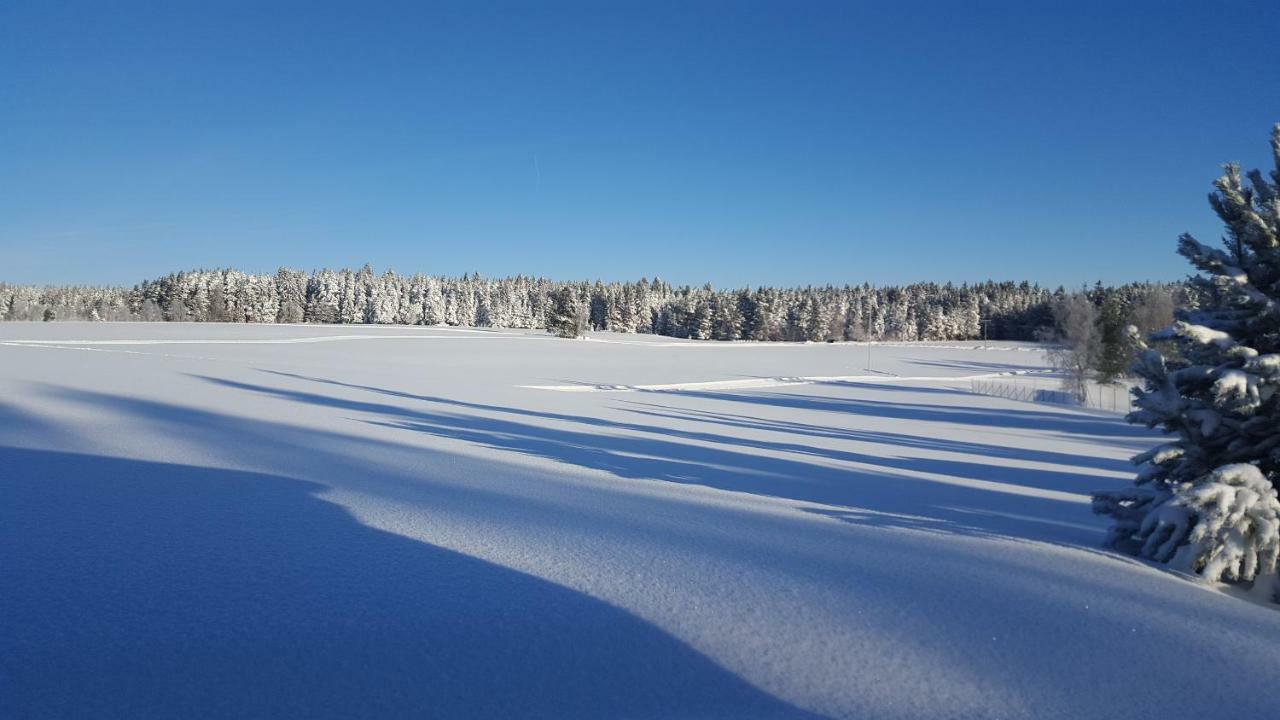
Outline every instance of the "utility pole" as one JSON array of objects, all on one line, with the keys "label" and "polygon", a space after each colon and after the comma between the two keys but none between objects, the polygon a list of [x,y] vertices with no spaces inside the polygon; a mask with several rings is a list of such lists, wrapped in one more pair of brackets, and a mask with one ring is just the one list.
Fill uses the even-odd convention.
[{"label": "utility pole", "polygon": [[871,360],[871,322],[870,313],[868,313],[867,320],[866,340],[867,346],[867,363],[866,367],[867,371],[872,371]]}]

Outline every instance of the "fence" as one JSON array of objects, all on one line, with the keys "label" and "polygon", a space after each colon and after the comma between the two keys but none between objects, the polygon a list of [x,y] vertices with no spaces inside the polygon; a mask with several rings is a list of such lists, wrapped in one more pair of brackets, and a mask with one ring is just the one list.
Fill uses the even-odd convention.
[{"label": "fence", "polygon": [[1045,403],[1083,407],[1119,413],[1128,413],[1134,409],[1128,385],[1120,384],[1105,385],[1090,383],[1086,390],[1086,396],[1082,401],[1067,391],[1043,385],[1047,378],[1028,378],[1024,381],[1014,380],[971,380],[971,389],[974,393],[1019,401]]}]

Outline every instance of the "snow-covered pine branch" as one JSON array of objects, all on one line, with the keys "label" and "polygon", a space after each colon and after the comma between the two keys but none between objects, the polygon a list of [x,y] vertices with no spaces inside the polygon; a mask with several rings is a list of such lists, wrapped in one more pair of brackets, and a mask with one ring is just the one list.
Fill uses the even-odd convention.
[{"label": "snow-covered pine branch", "polygon": [[1280,507],[1276,490],[1280,475],[1280,337],[1280,129],[1278,124],[1271,135],[1275,167],[1270,182],[1257,171],[1249,173],[1247,186],[1237,165],[1227,165],[1209,202],[1225,226],[1224,249],[1211,248],[1184,234],[1177,249],[1201,273],[1191,281],[1202,301],[1197,309],[1182,311],[1180,319],[1169,328],[1151,335],[1152,342],[1172,343],[1172,352],[1146,347],[1134,369],[1143,380],[1130,421],[1161,429],[1174,438],[1171,443],[1133,458],[1140,467],[1133,489],[1095,493],[1094,510],[1114,519],[1107,542],[1114,547],[1160,562],[1168,562],[1211,581],[1253,582],[1275,572],[1280,539]]}]

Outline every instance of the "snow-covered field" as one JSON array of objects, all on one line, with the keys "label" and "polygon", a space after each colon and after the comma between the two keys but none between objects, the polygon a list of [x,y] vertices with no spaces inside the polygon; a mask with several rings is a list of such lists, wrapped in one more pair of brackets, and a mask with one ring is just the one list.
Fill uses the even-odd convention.
[{"label": "snow-covered field", "polygon": [[843,345],[727,345],[610,334],[572,342],[533,333],[433,328],[53,323],[0,325],[0,718],[502,717],[1183,718],[1273,717],[1280,704],[1280,613],[1098,549],[1103,524],[1089,514],[1088,491],[1127,484],[1128,457],[1154,440],[1113,415],[972,395],[972,377],[1045,370],[1039,349],[995,344],[877,345]]}]

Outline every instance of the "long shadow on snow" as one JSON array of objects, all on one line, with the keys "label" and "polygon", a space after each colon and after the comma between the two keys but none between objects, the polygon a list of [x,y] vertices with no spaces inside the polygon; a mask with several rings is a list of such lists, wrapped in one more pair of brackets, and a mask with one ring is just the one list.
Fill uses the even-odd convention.
[{"label": "long shadow on snow", "polygon": [[550,582],[470,557],[364,526],[339,507],[315,497],[324,486],[280,476],[0,446],[0,612],[5,629],[0,664],[0,714],[7,717],[370,718],[447,717],[812,717],[755,689],[670,636],[620,609]]},{"label": "long shadow on snow", "polygon": [[727,413],[719,413],[690,409],[673,409],[667,406],[649,403],[629,403],[637,408],[628,411],[639,415],[670,420],[705,423],[743,429],[765,431],[809,437],[892,445],[906,448],[932,450],[1034,462],[1049,463],[1127,473],[1134,468],[1128,461],[1069,453],[963,441],[940,437],[931,437],[879,431],[859,430]]},{"label": "long shadow on snow", "polygon": [[[1089,435],[1090,441],[1130,448],[1136,453],[1146,449],[1156,432],[1126,424],[1110,416],[1103,417],[1084,411],[1077,413],[1003,409],[997,410],[900,403],[904,407],[897,413],[905,417],[910,408],[927,409],[913,420],[967,423],[983,426],[1003,426],[1012,429],[1045,429],[1072,435]],[[936,437],[889,433],[869,433],[824,426],[749,418],[768,424],[759,428],[826,437],[868,440],[911,447],[933,447],[977,454],[1123,471],[1132,470],[1127,462],[1064,453],[1022,450],[1001,445],[947,441]],[[589,423],[591,418],[552,414],[458,401],[385,388],[278,371],[264,370],[268,374],[417,401],[444,403],[479,409],[521,413]],[[972,393],[953,388],[840,381],[822,381],[813,384],[905,393],[973,397]],[[751,391],[681,391],[641,391],[647,394],[751,402],[739,399],[739,395],[752,395]],[[817,408],[848,412],[840,403],[851,402],[832,398],[829,405]],[[808,398],[813,396],[792,396],[781,393],[762,394],[757,391],[754,395]],[[744,418],[749,416],[717,414],[721,417]],[[215,378],[196,376],[208,381],[224,382]],[[794,406],[783,401],[776,404],[789,408]],[[652,431],[658,429],[648,426],[634,426]],[[661,405],[648,405],[653,408],[672,409]],[[900,405],[881,401],[878,405]],[[597,383],[576,383],[593,387]]]},{"label": "long shadow on snow", "polygon": [[[49,386],[48,395],[107,411],[131,423],[142,422],[141,431],[155,433],[156,439],[195,440],[207,450],[242,463],[276,465],[283,461],[298,473],[326,478],[328,483],[453,516],[475,517],[490,522],[540,526],[550,533],[567,530],[581,534],[598,531],[603,524],[612,533],[632,534],[652,543],[655,529],[662,541],[729,558],[749,557],[756,564],[781,561],[788,571],[822,562],[809,555],[780,552],[769,540],[752,536],[727,539],[714,525],[666,524],[668,502],[651,497],[641,503],[651,506],[635,515],[616,513],[610,500],[580,504],[545,494],[545,484],[530,494],[481,482],[456,483],[447,478],[456,471],[481,478],[500,477],[508,466],[505,461],[466,459],[443,450],[429,450],[384,439],[356,436],[122,396]],[[916,528],[942,534],[994,535],[1017,540],[1022,533],[999,529],[989,523],[984,527],[933,517],[888,514],[883,510],[840,510],[816,509],[812,511],[858,525]],[[396,465],[410,455],[419,462],[418,468],[408,475]],[[434,477],[435,460],[447,467],[442,483]],[[955,508],[952,513],[975,515],[980,511]],[[609,494],[617,489],[605,484],[596,491]],[[1057,542],[1057,539],[1032,535],[1038,542]],[[627,495],[626,503],[637,503],[636,495]],[[984,511],[988,517],[998,518],[1002,513]],[[1061,521],[1037,521],[1055,525]],[[0,402],[0,416],[6,407]]]},{"label": "long shadow on snow", "polygon": [[[906,408],[925,408],[939,412],[923,412],[918,419],[925,421],[968,422],[981,426],[1003,425],[1013,429],[1037,429],[1054,430],[1065,434],[1090,436],[1090,441],[1123,447],[1136,453],[1145,450],[1157,435],[1154,431],[1126,424],[1110,416],[1101,417],[1086,411],[1080,413],[1001,409],[997,411],[932,405],[904,404]],[[1076,454],[1016,448],[1000,445],[947,440],[942,438],[894,433],[847,430],[834,427],[751,418],[746,416],[693,411],[676,411],[759,422],[757,428],[789,433],[884,443],[913,448],[927,448],[1022,460],[1070,465],[1123,472],[1133,470],[1127,461],[1087,457]],[[264,370],[269,374],[418,401],[443,403],[478,409],[508,412],[587,423],[596,422],[590,418],[463,402],[391,389],[277,371]],[[971,393],[956,389],[925,386],[866,383],[851,381],[824,381],[815,384],[909,393],[972,397]],[[710,391],[649,391],[645,394],[670,395],[735,401],[751,391],[722,392]],[[668,432],[665,428],[625,425],[632,429]],[[983,415],[1010,415],[1003,421]],[[666,406],[649,404],[653,409],[673,409]],[[750,422],[743,422],[739,427],[751,427]],[[718,434],[714,439],[727,440]]]},{"label": "long shadow on snow", "polygon": [[[767,496],[863,508],[873,512],[868,516],[840,514],[839,518],[862,524],[932,525],[940,531],[1025,537],[1091,547],[1097,543],[1099,531],[1082,524],[1062,523],[1062,500],[1034,496],[1037,490],[1084,493],[1104,482],[1082,474],[923,458],[874,455],[669,428],[458,401],[301,376],[290,377],[458,408],[526,417],[530,422],[450,412],[433,412],[197,375],[214,384],[305,403],[371,414],[368,423],[409,430],[606,472],[624,478],[689,483]],[[879,468],[936,473],[943,478],[924,479],[833,465],[829,461],[860,463]],[[745,448],[783,452],[829,462],[821,463],[740,451]],[[583,431],[548,427],[548,420],[588,426]],[[970,480],[1007,484],[1007,491],[965,484]],[[1089,522],[1088,510],[1081,508],[1080,521]]]},{"label": "long shadow on snow", "polygon": [[1007,371],[1038,371],[1051,370],[1051,366],[1019,363],[1007,363],[961,360],[924,360],[916,358],[902,358],[905,362],[912,365],[958,369],[985,370],[996,372]]},{"label": "long shadow on snow", "polygon": [[[1056,412],[1002,408],[998,411],[990,408],[952,406],[805,395],[791,392],[770,392],[750,389],[716,390],[675,389],[671,390],[634,390],[639,393],[688,397],[868,416],[1013,429],[1029,429],[1071,435],[1084,435],[1113,445],[1111,438],[1136,441],[1135,450],[1144,441],[1153,437],[1152,431],[1125,423],[1115,416],[1084,410],[1066,409]],[[975,396],[963,389],[911,384],[878,383],[846,380],[818,380],[806,384],[921,395],[933,394],[954,397]],[[266,371],[278,375],[354,388],[411,399],[433,400],[433,398],[396,391],[280,372]],[[599,388],[602,383],[559,380],[560,384],[571,384]],[[771,380],[774,376],[743,376]]]},{"label": "long shadow on snow", "polygon": [[847,380],[821,380],[813,383],[813,385],[872,390],[880,392],[900,392],[918,394],[958,395],[963,394],[970,394],[958,388],[933,386],[918,384],[898,384],[890,382],[881,383]]},{"label": "long shadow on snow", "polygon": [[[716,487],[828,503],[858,503],[848,470],[805,464],[801,475],[794,460],[728,451],[707,444],[725,445],[810,456],[823,459],[1003,483],[1028,488],[1066,492],[1088,492],[1094,486],[1078,473],[1012,467],[943,459],[876,455],[817,447],[802,443],[769,441],[557,413],[475,403],[418,395],[419,401],[475,410],[586,425],[594,428],[645,433],[649,438],[560,429],[506,419],[424,411],[209,377],[203,378],[215,384],[320,405],[389,416],[395,420],[374,421],[382,425],[403,427],[497,448],[545,456],[627,477],[696,482],[713,474],[699,468],[735,468],[732,478],[717,477]],[[790,484],[750,482],[746,476],[802,479],[798,487]],[[653,435],[701,443],[670,442]]]},{"label": "long shadow on snow", "polygon": [[[554,664],[532,668],[532,677],[520,674],[536,663],[519,646],[506,649],[516,655],[510,661],[506,653],[491,653],[493,664],[487,666],[471,649],[461,648],[460,670],[500,674],[498,680],[445,674],[426,690],[407,672],[404,685],[394,684],[395,678],[375,676],[359,664],[372,652],[385,670],[401,655],[413,656],[415,635],[373,638],[389,644],[384,654],[375,643],[358,652],[348,652],[351,645],[363,645],[363,635],[349,626],[365,619],[349,613],[349,603],[333,603],[321,595],[306,601],[331,606],[332,613],[317,612],[296,598],[310,587],[290,575],[290,562],[273,558],[291,552],[317,554],[320,579],[338,581],[337,598],[361,598],[361,585],[375,583],[373,616],[382,618],[392,608],[429,625],[435,620],[428,616],[434,597],[414,591],[444,588],[458,594],[458,582],[422,580],[428,569],[448,578],[480,576],[479,589],[462,591],[482,609],[490,609],[500,620],[481,624],[475,633],[482,639],[493,625],[522,624],[522,606],[493,601],[505,596],[507,571],[481,563],[478,569],[452,572],[454,554],[391,536],[387,546],[338,510],[312,496],[318,487],[285,478],[142,463],[51,453],[52,463],[64,472],[30,472],[30,478],[16,478],[6,470],[45,466],[42,456],[25,463],[9,450],[0,455],[0,492],[17,479],[65,477],[72,487],[97,473],[124,480],[125,488],[97,491],[89,482],[83,501],[66,502],[80,493],[53,491],[44,496],[36,489],[15,485],[16,491],[0,495],[0,614],[5,620],[0,649],[0,717],[39,715],[14,711],[13,678],[28,678],[49,667],[20,668],[21,676],[9,667],[46,661],[46,656],[19,657],[10,652],[17,639],[29,645],[32,633],[10,634],[7,623],[14,617],[21,623],[41,619],[39,643],[54,643],[53,655],[65,647],[86,648],[77,638],[91,631],[110,637],[110,660],[155,671],[159,680],[192,680],[188,688],[163,688],[159,691],[177,695],[178,712],[155,711],[155,701],[114,686],[106,690],[89,686],[82,703],[62,716],[129,717],[208,716],[245,717],[404,716],[394,691],[403,690],[410,700],[440,701],[439,705],[415,709],[416,716],[644,716],[648,707],[643,698],[635,703],[639,710],[624,706],[628,688],[622,687],[621,702],[605,696],[621,683],[588,675],[590,662],[625,671],[643,663],[643,673],[635,678],[642,692],[649,692],[669,659],[674,672],[687,672],[679,650],[653,657],[643,629],[634,636],[605,628],[601,638],[626,644],[618,653],[638,657],[642,662],[601,652],[588,652],[580,665],[572,654],[565,671]],[[978,553],[972,543],[932,543],[924,566],[918,554],[922,546],[914,539],[893,534],[868,533],[839,551],[841,559],[857,566],[847,591],[885,599],[893,621],[885,632],[907,645],[918,641],[922,629],[927,637],[941,637],[954,652],[939,652],[938,661],[952,664],[983,678],[993,678],[1034,693],[1036,707],[1064,717],[1085,713],[1100,716],[1117,707],[1134,712],[1153,708],[1171,717],[1190,706],[1203,714],[1207,709],[1194,672],[1172,667],[1173,683],[1146,685],[1108,683],[1154,656],[1164,657],[1181,652],[1210,657],[1235,657],[1241,647],[1229,640],[1241,626],[1269,637],[1275,634],[1272,625],[1246,624],[1257,619],[1247,606],[1206,605],[1199,591],[1178,592],[1184,585],[1136,583],[1126,576],[1111,578],[1109,573],[1062,572],[1057,564],[1026,562],[1022,553]],[[382,470],[363,452],[377,448],[426,455],[425,476],[387,478],[400,486],[421,478],[430,487],[431,451],[418,447],[394,445],[385,440],[342,435],[283,424],[86,391],[60,391],[61,398],[125,414],[131,429],[153,427],[159,440],[189,437],[220,457],[289,463],[296,458],[308,466],[327,468],[328,476],[364,473],[376,477]],[[197,627],[139,648],[130,637],[117,638],[108,624],[97,628],[94,612],[111,622],[122,622],[147,642],[155,639],[146,623],[168,624],[173,612],[181,612],[181,603],[160,606],[151,598],[156,589],[145,584],[148,577],[163,599],[183,599],[187,572],[195,573],[196,588],[227,610],[225,616],[212,607],[193,617],[212,624],[213,634],[225,637],[216,656],[189,654],[205,637]],[[647,715],[754,717],[771,714],[737,695],[717,712],[704,712],[699,701],[706,677],[694,671],[687,694]],[[186,487],[186,472],[230,479],[235,491],[218,498],[217,482],[212,482],[216,503],[175,501],[166,494]],[[73,667],[69,673],[50,673],[41,679],[42,700],[54,709],[43,714],[52,715],[72,701],[84,674]],[[261,634],[270,630],[252,618],[238,619],[237,614],[264,613],[282,623],[282,631],[262,636],[275,645],[234,656],[237,629],[243,627]],[[328,691],[320,682],[342,683],[347,676],[380,684],[372,687],[380,693],[361,708],[339,696],[331,709],[326,703],[343,690]],[[563,652],[567,655],[582,636],[551,608],[535,602],[529,615],[530,623],[549,623],[552,631],[569,631]],[[1273,687],[1266,663],[1240,661],[1237,668],[1249,687]],[[488,518],[498,506],[472,498],[435,496],[435,488],[425,502],[444,501],[452,512],[463,501]],[[663,532],[664,502],[623,521],[642,524],[649,532]],[[481,691],[497,685],[498,700],[450,695],[439,683]],[[555,695],[565,687],[596,689],[598,683],[601,692],[576,705]],[[258,587],[263,573],[283,574],[289,592],[276,594]],[[267,498],[278,492],[297,507],[283,515],[253,489],[264,483]],[[552,641],[536,627],[521,628],[498,641],[505,649],[505,639],[531,638],[535,644]],[[247,557],[244,544],[227,551],[220,543],[235,542],[241,533],[261,540],[248,549],[267,553],[267,557]],[[315,660],[314,637],[333,639],[339,651]],[[508,680],[531,693],[514,709],[506,703],[514,695],[500,685]],[[993,624],[1001,630],[1000,645],[1012,648],[996,654],[969,652],[994,641]],[[981,507],[1008,510],[1011,506],[989,493],[970,493],[970,500],[986,500]],[[329,622],[330,628],[295,627],[288,613],[302,613],[304,618]],[[1263,712],[1270,695],[1246,696],[1243,708],[1255,714]],[[1099,603],[1082,624],[1077,610],[1099,594],[1117,601]],[[50,610],[32,607],[30,587],[46,588]],[[587,612],[613,613],[589,600],[577,605],[571,594],[567,614],[586,608]],[[259,683],[266,683],[265,693],[302,688],[301,697],[284,693],[278,701],[260,696]],[[260,673],[244,683],[233,662],[243,660]],[[135,476],[152,481],[138,493],[127,491],[128,478]],[[555,523],[572,522],[579,508],[566,506],[561,517],[547,518]],[[366,562],[363,549],[372,545],[375,569],[346,567]],[[904,713],[898,704],[882,713],[863,713],[863,717],[895,716]],[[128,604],[156,616],[146,621],[131,617]],[[1004,629],[1035,629],[1021,634],[1025,642],[1003,636]],[[70,557],[60,557],[56,550],[68,543],[80,543]],[[763,557],[793,565],[794,560],[773,550]],[[1265,644],[1254,643],[1249,659],[1265,658]],[[40,567],[46,562],[70,565],[66,574]],[[273,674],[287,672],[297,665],[299,676],[292,683]],[[715,527],[704,536],[712,549],[722,532]],[[27,585],[13,586],[7,574],[20,572]],[[297,648],[286,642],[289,629],[302,636]],[[108,668],[102,671],[108,684],[123,679]],[[709,549],[680,539],[681,546],[703,552]],[[514,573],[510,581],[523,590],[524,575]],[[745,539],[740,536],[730,539],[737,552],[752,552],[738,547]],[[215,517],[201,517],[201,506],[213,506]],[[72,652],[77,663],[93,663],[95,659]],[[65,601],[58,597],[66,584],[75,585]],[[301,675],[314,668],[319,671],[314,683]],[[591,503],[592,512],[604,512],[609,504]],[[233,568],[215,578],[210,568]],[[560,659],[553,649],[536,657]],[[712,687],[725,687],[713,670]],[[343,546],[355,542],[357,552],[342,552]],[[247,514],[248,522],[234,522],[238,512]],[[96,544],[106,544],[113,552],[97,552]],[[442,602],[461,605],[463,601],[446,596]],[[537,693],[539,681],[553,689]],[[463,569],[475,561],[460,557]],[[162,665],[167,658],[178,664],[172,668]],[[160,525],[148,535],[146,523]],[[1141,633],[1136,644],[1129,634],[1134,631]],[[13,608],[21,606],[25,615],[14,615]],[[292,535],[302,539],[304,543],[287,542]],[[1063,667],[1094,669],[1064,672]],[[1146,634],[1155,627],[1169,632]],[[51,524],[47,531],[31,525]],[[140,556],[135,563],[126,550]],[[111,499],[115,494],[124,494],[117,503]],[[96,595],[93,582],[103,585]],[[589,643],[598,639],[593,635],[583,640]],[[11,430],[0,422],[0,432]],[[136,671],[123,680],[135,680]],[[798,472],[807,464],[796,462]],[[254,604],[261,597],[266,607]],[[341,664],[341,657],[356,659]],[[212,533],[207,541],[199,533]],[[402,553],[412,556],[401,563]],[[26,519],[15,525],[13,517]],[[124,527],[115,527],[116,516]],[[392,584],[403,584],[404,593]],[[530,585],[536,592],[539,580]],[[623,613],[620,622],[630,622]]]},{"label": "long shadow on snow", "polygon": [[849,398],[834,398],[792,393],[745,391],[726,392],[681,390],[679,395],[729,402],[862,415],[872,417],[966,424],[975,426],[1046,431],[1069,435],[1129,438],[1151,438],[1151,431],[1126,424],[1117,419],[1076,412],[1052,412],[1002,408],[998,409],[896,402]]}]

